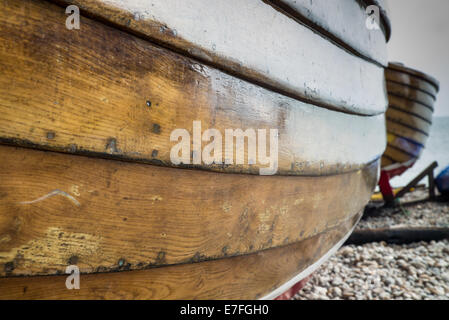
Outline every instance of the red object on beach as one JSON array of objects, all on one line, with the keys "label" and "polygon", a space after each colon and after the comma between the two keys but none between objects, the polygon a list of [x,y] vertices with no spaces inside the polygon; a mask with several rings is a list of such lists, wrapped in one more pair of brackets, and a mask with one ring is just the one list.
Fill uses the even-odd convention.
[{"label": "red object on beach", "polygon": [[309,275],[309,276],[305,278],[298,282],[289,289],[282,294],[280,295],[276,298],[273,300],[289,300],[301,290],[305,285],[311,277],[313,275]]},{"label": "red object on beach", "polygon": [[384,199],[390,198],[394,198],[394,193],[392,188],[389,182],[390,177],[386,171],[382,170],[381,173],[379,182],[379,186]]},{"label": "red object on beach", "polygon": [[392,201],[395,197],[393,189],[390,184],[390,179],[396,176],[399,176],[414,165],[414,163],[411,164],[407,166],[403,165],[402,165],[394,169],[386,170],[381,170],[381,173],[378,185],[382,194],[384,200],[387,201]]}]

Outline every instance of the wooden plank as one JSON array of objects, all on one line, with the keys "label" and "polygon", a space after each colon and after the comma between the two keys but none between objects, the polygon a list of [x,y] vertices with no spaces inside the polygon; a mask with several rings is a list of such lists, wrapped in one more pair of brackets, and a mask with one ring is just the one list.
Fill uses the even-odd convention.
[{"label": "wooden plank", "polygon": [[421,180],[431,172],[433,173],[433,171],[438,165],[439,164],[435,161],[432,163],[418,174],[418,175],[396,194],[395,198],[400,198],[404,195],[409,192],[411,188],[415,187]]},{"label": "wooden plank", "polygon": [[406,152],[415,156],[418,157],[420,156],[424,148],[424,146],[420,144],[414,143],[412,141],[402,137],[395,135],[391,133],[387,133],[387,149],[389,145],[405,151]]},{"label": "wooden plank", "polygon": [[387,80],[398,82],[411,87],[412,88],[421,90],[428,93],[434,97],[438,94],[438,88],[430,82],[406,73],[392,69],[385,69],[385,75]]},{"label": "wooden plank", "polygon": [[368,201],[377,181],[378,161],[374,162],[363,170],[351,173],[324,177],[293,177],[226,174],[194,170],[169,168],[4,146],[0,146],[0,236],[0,275],[45,275],[63,272],[69,261],[76,261],[82,272],[89,272],[144,269],[149,267],[206,260],[244,254],[300,241],[332,228],[353,217]]},{"label": "wooden plank", "polygon": [[[383,86],[383,68],[352,55],[345,50],[327,40],[312,30],[300,24],[262,1],[256,0],[218,0],[211,5],[210,0],[199,0],[181,3],[176,0],[131,0],[127,1],[115,0],[58,0],[66,5],[75,4],[88,13],[141,36],[229,72],[300,100],[347,112],[368,115],[384,113],[387,105],[387,101]],[[348,20],[348,29],[365,27],[351,24],[352,20]]]},{"label": "wooden plank", "polygon": [[393,148],[393,147],[389,145],[388,144],[384,154],[384,155],[388,157],[396,163],[401,164],[405,163],[414,159],[417,159],[417,156],[412,155],[405,152],[398,148]]},{"label": "wooden plank", "polygon": [[92,274],[80,276],[80,290],[67,290],[65,284],[67,275],[44,277],[22,277],[0,278],[0,299],[143,299],[255,299],[260,298],[277,288],[316,261],[338,242],[357,220],[352,220],[335,229],[323,234],[318,235],[298,243],[249,255],[198,263],[180,265],[137,271]]},{"label": "wooden plank", "polygon": [[413,88],[403,84],[390,81],[387,81],[387,89],[388,93],[405,98],[410,99],[408,100],[416,101],[422,104],[433,107],[435,103],[435,97],[423,91],[419,90]]},{"label": "wooden plank", "polygon": [[383,155],[381,159],[381,168],[382,168],[395,164],[395,162],[387,156]]},{"label": "wooden plank", "polygon": [[313,1],[305,0],[269,0],[268,2],[284,10],[303,23],[310,26],[339,44],[342,42],[344,47],[349,47],[364,57],[386,66],[388,65],[388,60],[386,48],[384,45],[386,41],[386,35],[380,30],[376,31],[363,27],[355,28],[350,26],[365,26],[367,18],[366,9],[367,5],[363,4],[359,1],[339,1],[317,0]]},{"label": "wooden plank", "polygon": [[[383,115],[370,117],[358,116],[333,111],[300,102],[238,79],[123,32],[86,18],[81,18],[82,30],[67,30],[64,22],[66,17],[60,8],[47,2],[9,1],[0,3],[0,36],[5,50],[0,50],[0,67],[4,75],[0,80],[0,142],[59,151],[151,163],[160,165],[175,166],[170,160],[170,150],[177,143],[169,141],[171,132],[178,128],[184,128],[192,134],[193,121],[201,121],[203,131],[215,127],[223,136],[226,129],[279,129],[278,174],[293,175],[323,175],[354,171],[380,156],[385,147],[385,125]],[[245,155],[245,165],[190,165],[201,169],[259,174],[260,162],[250,166]]]},{"label": "wooden plank", "polygon": [[429,106],[418,103],[414,101],[391,94],[389,94],[389,105],[402,110],[409,113],[416,115],[431,122],[433,115],[433,110]]},{"label": "wooden plank", "polygon": [[438,93],[439,89],[439,81],[435,78],[421,71],[411,68],[405,66],[401,63],[391,63],[387,66],[389,70],[392,70],[409,75],[414,78],[422,79],[423,80],[428,83],[429,83],[435,88]]},{"label": "wooden plank", "polygon": [[429,134],[431,125],[426,119],[426,121],[409,113],[404,112],[399,109],[394,108],[390,107],[387,112],[386,115],[386,119],[390,119],[395,121],[420,130],[421,131],[427,133],[425,134]]},{"label": "wooden plank", "polygon": [[398,136],[406,138],[409,140],[422,145],[425,146],[426,140],[427,142],[428,137],[427,135],[403,125],[402,125],[398,123],[387,120],[387,127],[388,133],[391,133]]}]

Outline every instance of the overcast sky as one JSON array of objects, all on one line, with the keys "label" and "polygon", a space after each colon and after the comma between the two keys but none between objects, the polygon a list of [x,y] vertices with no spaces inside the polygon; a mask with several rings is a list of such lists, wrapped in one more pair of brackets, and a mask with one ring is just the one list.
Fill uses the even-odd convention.
[{"label": "overcast sky", "polygon": [[440,90],[435,108],[435,116],[449,116],[449,0],[388,0],[388,4],[390,11],[390,17],[392,25],[392,36],[388,45],[389,53],[389,60],[403,63],[407,66],[418,69],[435,77],[440,81]]}]

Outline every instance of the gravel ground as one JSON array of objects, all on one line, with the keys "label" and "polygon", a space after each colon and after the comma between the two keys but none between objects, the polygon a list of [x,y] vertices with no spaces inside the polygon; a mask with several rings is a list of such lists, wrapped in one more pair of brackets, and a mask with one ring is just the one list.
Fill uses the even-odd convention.
[{"label": "gravel ground", "polygon": [[412,206],[408,206],[401,208],[394,208],[382,209],[381,215],[377,217],[371,217],[360,221],[357,227],[358,229],[375,228],[400,227],[449,227],[449,203],[426,202]]},{"label": "gravel ground", "polygon": [[[293,299],[299,300],[312,299],[393,299],[397,300],[408,299],[416,300],[421,299],[436,299],[449,300],[449,240],[429,242],[422,242],[405,245],[390,245],[383,242],[379,243],[371,243],[360,246],[344,246],[315,272],[307,284]],[[430,226],[449,227],[449,203],[427,202],[405,207],[407,213],[397,213],[398,209],[392,209],[382,210],[382,215],[378,217],[372,217],[361,221],[357,228],[432,227]]]},{"label": "gravel ground", "polygon": [[299,300],[310,299],[347,299],[351,300],[358,299],[382,299],[394,299],[399,300],[408,299],[440,299],[449,300],[449,241],[443,241],[426,243],[422,242],[406,245],[387,245],[383,243],[372,243],[361,246],[346,246],[340,249],[337,254],[328,260],[313,276],[306,285],[293,299]]}]

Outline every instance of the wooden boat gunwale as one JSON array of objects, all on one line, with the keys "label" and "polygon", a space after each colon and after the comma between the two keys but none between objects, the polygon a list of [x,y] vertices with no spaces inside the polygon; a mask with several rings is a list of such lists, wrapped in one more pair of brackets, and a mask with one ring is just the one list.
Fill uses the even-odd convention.
[{"label": "wooden boat gunwale", "polygon": [[[112,3],[101,0],[47,0],[60,4],[74,4],[80,7],[81,11],[101,21],[106,21],[137,36],[179,53],[234,76],[261,86],[267,89],[306,103],[312,103],[321,107],[351,114],[356,114],[364,116],[379,115],[384,113],[387,107],[386,96],[384,102],[384,93],[379,90],[373,91],[371,95],[375,102],[353,100],[358,97],[342,97],[338,98],[337,89],[341,87],[341,78],[325,90],[316,87],[316,83],[324,83],[328,81],[326,77],[309,81],[304,85],[301,81],[293,85],[291,79],[286,82],[275,77],[276,72],[266,73],[257,69],[252,66],[243,64],[238,61],[239,57],[225,56],[210,48],[204,48],[197,43],[182,38],[179,32],[175,32],[170,28],[175,28],[159,21],[147,21],[141,18],[135,20],[134,15],[114,6]],[[361,81],[366,84],[376,78],[374,82],[379,83],[379,79],[383,77],[383,68],[351,54],[342,47],[334,46],[352,61],[351,65],[362,64],[370,71],[363,70],[364,77],[369,76],[373,79]],[[360,74],[358,66],[351,76],[356,77]],[[356,81],[351,87],[352,91],[359,85],[360,81]],[[334,77],[334,72],[330,70],[325,71],[330,77]],[[321,63],[315,63],[315,76]],[[304,28],[315,34],[312,30],[295,22],[295,24]],[[307,68],[295,74],[305,75]],[[332,95],[328,96],[327,91],[334,87]],[[299,61],[294,56],[286,60]],[[352,77],[347,78],[343,83],[351,81]],[[360,92],[367,91],[365,87],[360,88]],[[353,67],[345,69],[345,75]],[[165,32],[159,32],[160,27]],[[285,17],[287,21],[291,18]],[[300,54],[295,51],[295,55]],[[263,2],[264,5],[270,6]]]},{"label": "wooden boat gunwale", "polygon": [[388,66],[388,69],[390,69],[404,73],[416,78],[423,80],[431,84],[435,87],[437,92],[439,91],[440,84],[438,80],[432,76],[430,75],[415,69],[406,66],[400,63],[391,62]]},{"label": "wooden boat gunwale", "polygon": [[[15,60],[23,50],[14,39],[15,26],[5,37],[16,55],[12,58],[2,55],[8,75],[17,79],[14,89],[8,81],[3,82],[1,111],[5,115],[0,121],[0,141],[7,144],[128,161],[135,161],[149,164],[225,172],[260,174],[258,165],[227,166],[218,164],[212,165],[174,164],[170,162],[170,132],[179,127],[191,129],[193,120],[201,119],[204,129],[215,128],[222,132],[240,122],[243,130],[250,128],[267,129],[279,127],[279,175],[296,175],[307,176],[330,175],[356,171],[379,158],[385,147],[379,133],[384,131],[384,116],[361,116],[325,109],[313,104],[306,104],[259,87],[146,42],[124,32],[105,26],[87,18],[83,23],[83,38],[59,24],[47,23],[45,30],[28,30],[26,37],[31,44],[38,37],[53,38],[54,27],[61,33],[53,42],[44,42],[34,49],[34,55],[28,54],[20,59]],[[132,63],[138,59],[145,59],[147,64],[159,67],[155,70],[143,65],[128,69],[119,66]],[[100,55],[90,43],[99,43],[108,36],[112,38]],[[102,65],[101,70],[91,70],[88,63],[72,58],[78,54],[87,57],[89,62]],[[25,59],[30,71],[13,67]],[[69,44],[72,50],[68,53],[57,48]],[[63,17],[61,13],[43,20],[59,20]],[[45,70],[53,68],[53,77],[48,77]],[[173,74],[156,71],[160,69],[172,70]],[[105,79],[111,81],[108,88],[103,85]],[[15,96],[8,96],[7,92],[15,89]],[[145,101],[153,101],[153,107],[147,107]],[[116,55],[113,46],[122,48]],[[115,84],[119,75],[123,83]],[[345,125],[348,121],[352,123],[350,129]],[[109,54],[109,60],[101,56]],[[134,50],[140,53],[134,57]],[[93,35],[86,41],[87,35]],[[156,125],[158,130],[151,129]]]}]

